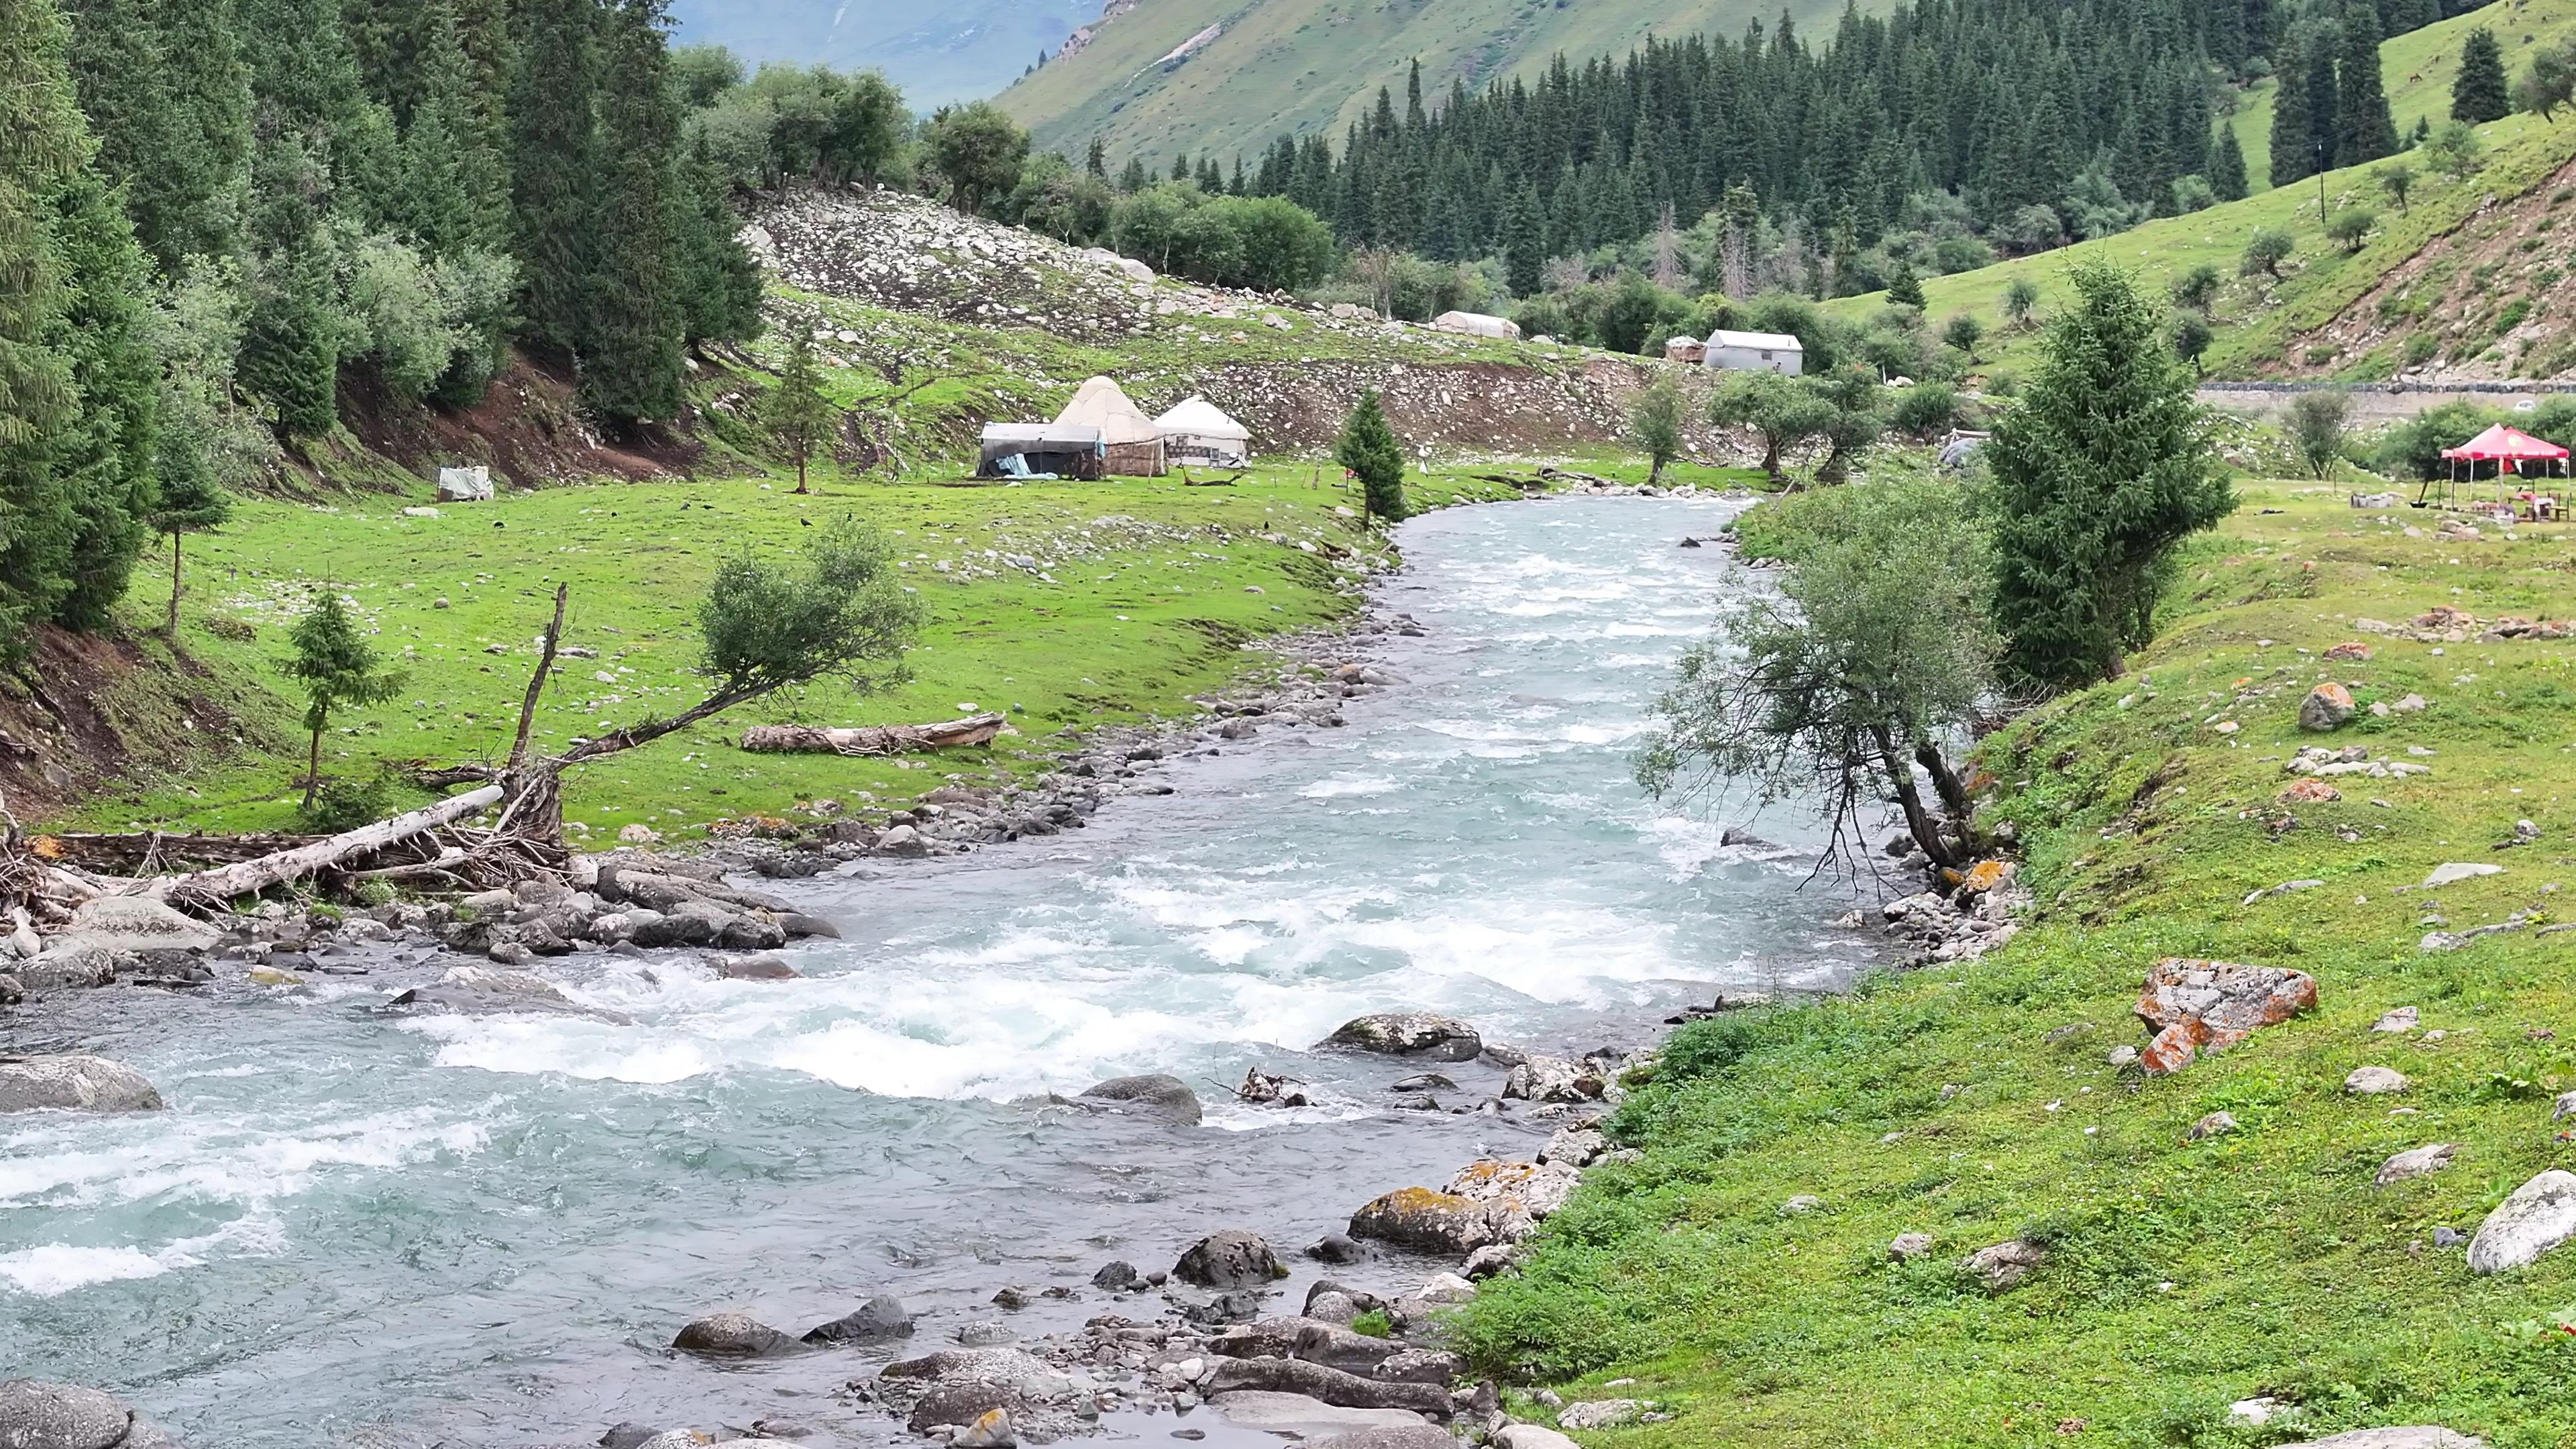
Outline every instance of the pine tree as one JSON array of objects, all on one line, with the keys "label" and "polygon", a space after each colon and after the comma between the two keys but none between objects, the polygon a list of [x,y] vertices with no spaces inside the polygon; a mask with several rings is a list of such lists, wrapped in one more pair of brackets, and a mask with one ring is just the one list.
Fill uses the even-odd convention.
[{"label": "pine tree", "polygon": [[72,361],[60,348],[61,330],[73,302],[53,240],[56,191],[86,163],[89,146],[67,64],[65,30],[51,0],[0,0],[0,144],[0,657],[23,658],[31,625],[49,616],[66,588],[70,548],[78,523],[69,489],[54,464],[53,437],[78,415]]},{"label": "pine tree", "polygon": [[617,0],[605,14],[600,50],[603,72],[618,79],[600,93],[595,208],[587,219],[594,235],[594,263],[584,301],[588,313],[581,331],[582,393],[590,407],[620,426],[674,417],[679,411],[685,310],[678,297],[680,248],[673,228],[680,114],[667,85],[663,14],[668,0]]},{"label": "pine tree", "polygon": [[1404,460],[1401,445],[1390,425],[1375,391],[1365,392],[1347,419],[1336,446],[1335,459],[1363,484],[1363,526],[1375,520],[1400,523],[1408,514],[1403,489]]},{"label": "pine tree", "polygon": [[598,61],[594,0],[522,0],[520,63],[511,102],[511,194],[527,334],[545,347],[572,354],[583,342],[599,243],[593,206]]},{"label": "pine tree", "polygon": [[1886,295],[1890,303],[1921,309],[1927,305],[1920,281],[1910,265],[1900,261],[1892,270],[1887,280]]},{"label": "pine tree", "polygon": [[2501,120],[2511,112],[2509,87],[2501,47],[2492,29],[2483,25],[2471,31],[2464,41],[2452,94],[2450,114],[2453,119],[2475,125]]},{"label": "pine tree", "polygon": [[2352,166],[2392,155],[2398,148],[2398,139],[2382,79],[2378,13],[2370,0],[2352,0],[2344,8],[2342,45],[2337,71],[2337,131],[2335,157],[2337,166]]},{"label": "pine tree", "polygon": [[798,472],[797,494],[808,494],[808,463],[815,450],[832,436],[839,414],[821,392],[810,330],[800,326],[775,386],[762,403],[762,420],[775,440],[793,456]]},{"label": "pine tree", "polygon": [[69,360],[81,407],[51,438],[52,466],[69,491],[75,522],[61,596],[53,611],[53,620],[73,629],[94,630],[107,625],[148,537],[147,517],[157,501],[155,429],[159,370],[141,331],[150,268],[116,199],[96,174],[84,168],[58,190],[54,231],[70,294],[57,336],[57,347]]},{"label": "pine tree", "polygon": [[2214,455],[2192,374],[2160,335],[2157,316],[2125,274],[2102,262],[2080,265],[2068,275],[2075,296],[2050,325],[2041,362],[2020,404],[2002,416],[1987,452],[1995,484],[1991,515],[1997,542],[1994,618],[2006,637],[2006,669],[2029,683],[2051,688],[2074,688],[2117,673],[2121,654],[2148,638],[2157,591],[2174,544],[2219,522],[2233,506],[2232,490]]},{"label": "pine tree", "polygon": [[281,665],[284,674],[300,683],[307,702],[303,723],[310,733],[303,810],[313,809],[321,784],[320,743],[335,711],[342,707],[379,703],[396,696],[404,681],[401,675],[379,671],[375,655],[334,589],[325,586],[312,607],[294,626],[290,638],[295,653]]},{"label": "pine tree", "polygon": [[173,474],[165,472],[156,506],[149,519],[154,530],[168,538],[171,555],[171,578],[164,633],[169,640],[176,641],[184,583],[182,542],[186,533],[212,531],[230,519],[231,499],[201,468]]},{"label": "pine tree", "polygon": [[683,163],[675,200],[679,212],[673,226],[681,249],[679,297],[684,309],[684,339],[691,345],[706,341],[745,342],[761,334],[762,278],[758,264],[737,239],[740,223],[729,201],[729,188],[702,134]]},{"label": "pine tree", "polygon": [[2308,82],[2310,74],[2304,33],[2285,37],[2276,51],[2277,81],[2269,140],[2269,186],[2276,189],[2306,178],[2315,172],[2313,145],[2315,118]]},{"label": "pine tree", "polygon": [[1544,229],[1535,192],[1526,187],[1512,200],[1504,243],[1507,285],[1514,296],[1533,296],[1541,289],[1546,245]]},{"label": "pine tree", "polygon": [[2242,148],[2232,125],[2221,125],[2212,144],[2209,178],[2215,195],[2220,202],[2244,200],[2250,191],[2247,167]]}]

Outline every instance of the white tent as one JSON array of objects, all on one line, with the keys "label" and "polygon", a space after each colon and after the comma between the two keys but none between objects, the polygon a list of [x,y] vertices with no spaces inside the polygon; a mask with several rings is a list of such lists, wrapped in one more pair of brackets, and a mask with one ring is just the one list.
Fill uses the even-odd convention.
[{"label": "white tent", "polygon": [[1248,460],[1250,431],[1201,396],[1193,395],[1155,420],[1168,456],[1175,462],[1239,468]]},{"label": "white tent", "polygon": [[1517,324],[1501,317],[1451,310],[1435,318],[1431,324],[1434,330],[1515,341],[1521,340],[1523,334]]},{"label": "white tent", "polygon": [[1106,377],[1094,377],[1086,381],[1054,421],[1056,426],[1098,428],[1106,448],[1106,472],[1113,476],[1162,476],[1167,470],[1162,431],[1133,402],[1115,382]]}]

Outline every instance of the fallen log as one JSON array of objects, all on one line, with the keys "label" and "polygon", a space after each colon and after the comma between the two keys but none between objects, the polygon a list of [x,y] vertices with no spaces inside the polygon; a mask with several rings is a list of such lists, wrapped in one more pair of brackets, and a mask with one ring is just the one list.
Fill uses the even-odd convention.
[{"label": "fallen log", "polygon": [[1002,713],[987,713],[942,723],[849,728],[830,728],[796,725],[765,725],[748,728],[741,744],[745,751],[760,753],[833,753],[848,756],[879,756],[951,747],[988,744],[1000,734],[1008,721]]},{"label": "fallen log", "polygon": [[248,861],[309,844],[323,837],[280,833],[226,836],[156,832],[99,833],[63,832],[40,837],[53,859],[128,876],[150,872],[164,862],[216,865]]},{"label": "fallen log", "polygon": [[219,910],[236,898],[326,870],[347,859],[367,854],[478,813],[501,800],[502,788],[494,784],[391,819],[255,859],[180,876],[133,883],[125,893],[144,893],[177,903]]}]

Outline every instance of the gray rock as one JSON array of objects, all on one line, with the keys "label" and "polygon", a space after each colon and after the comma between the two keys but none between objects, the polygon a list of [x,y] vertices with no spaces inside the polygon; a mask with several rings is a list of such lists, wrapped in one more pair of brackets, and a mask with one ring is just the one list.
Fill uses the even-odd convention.
[{"label": "gray rock", "polygon": [[801,979],[801,975],[782,957],[772,952],[752,956],[724,958],[718,965],[717,973],[720,979],[769,982]]},{"label": "gray rock", "polygon": [[2436,1248],[2445,1248],[2461,1246],[2468,1241],[2467,1236],[2446,1225],[2436,1227],[2433,1232],[2433,1241]]},{"label": "gray rock", "polygon": [[1361,1409],[1333,1406],[1306,1394],[1240,1390],[1213,1395],[1207,1402],[1239,1428],[1312,1440],[1376,1429],[1426,1427],[1423,1416],[1401,1409]]},{"label": "gray rock", "polygon": [[1499,1449],[1582,1449],[1574,1440],[1561,1433],[1543,1426],[1531,1424],[1512,1424],[1495,1433],[1492,1443]]},{"label": "gray rock", "polygon": [[2354,1428],[2351,1434],[2332,1434],[2324,1439],[2304,1439],[2296,1444],[2282,1444],[2279,1449],[2486,1449],[2486,1439],[2472,1439],[2464,1434],[2452,1434],[2449,1428],[2435,1428],[2427,1423],[2412,1423],[2404,1428]]},{"label": "gray rock", "polygon": [[2555,1100],[2552,1117],[2553,1121],[2576,1117],[2576,1090],[2560,1094]]},{"label": "gray rock", "polygon": [[1935,1240],[1931,1234],[1917,1231],[1901,1234],[1891,1240],[1888,1250],[1889,1257],[1896,1261],[1908,1261],[1925,1256],[1934,1250]]},{"label": "gray rock", "polygon": [[950,1441],[951,1449],[1017,1449],[1018,1442],[1009,1408],[996,1407],[987,1410]]},{"label": "gray rock", "polygon": [[2302,701],[2297,715],[2300,729],[2315,732],[2329,732],[2350,721],[2356,713],[2356,706],[2349,692],[2338,684],[2317,685]]},{"label": "gray rock", "polygon": [[1319,1046],[1447,1062],[1461,1062],[1475,1059],[1483,1050],[1481,1038],[1473,1027],[1455,1019],[1424,1013],[1391,1013],[1360,1017],[1344,1024]]},{"label": "gray rock", "polygon": [[1558,1164],[1578,1168],[1587,1166],[1601,1155],[1607,1148],[1606,1140],[1600,1131],[1588,1128],[1567,1127],[1558,1129],[1551,1137],[1536,1159],[1543,1164]]},{"label": "gray rock", "polygon": [[2386,1159],[2375,1175],[2374,1184],[2382,1187],[2433,1173],[2449,1166],[2457,1152],[2457,1144],[2435,1143],[2395,1154]]},{"label": "gray rock", "polygon": [[2437,866],[2422,883],[2424,888],[2437,888],[2476,878],[2506,873],[2504,867],[2483,862],[2452,862]]},{"label": "gray rock", "polygon": [[2125,1043],[2112,1048],[2106,1056],[2107,1064],[2115,1068],[2123,1069],[2137,1064],[2140,1059],[2140,1053],[2136,1047]]},{"label": "gray rock", "polygon": [[1558,1423],[1565,1429],[1582,1432],[1616,1427],[1634,1422],[1646,1407],[1634,1399],[1611,1399],[1574,1403],[1558,1413]]},{"label": "gray rock", "polygon": [[1006,1324],[996,1319],[966,1323],[953,1332],[954,1341],[967,1348],[978,1348],[996,1346],[1011,1342],[1018,1335]]},{"label": "gray rock", "polygon": [[1460,1270],[1460,1275],[1473,1282],[1518,1271],[1515,1250],[1511,1245],[1491,1244],[1471,1252]]},{"label": "gray rock", "polygon": [[675,1429],[658,1433],[638,1444],[634,1449],[700,1449],[704,1445],[714,1441],[697,1431],[686,1429]]},{"label": "gray rock", "polygon": [[1149,1286],[1145,1278],[1134,1265],[1123,1260],[1113,1260],[1095,1272],[1091,1280],[1093,1286],[1107,1292],[1138,1292]]},{"label": "gray rock", "polygon": [[26,1057],[0,1057],[0,1114],[46,1109],[115,1113],[161,1110],[165,1104],[153,1085],[139,1073],[119,1063],[99,1057],[83,1055],[54,1055]]},{"label": "gray rock", "polygon": [[2525,1266],[2576,1234],[2576,1175],[2562,1169],[2543,1171],[2518,1188],[2487,1216],[2470,1243],[2467,1258],[2470,1269],[2483,1275]]},{"label": "gray rock", "polygon": [[2393,1009],[2383,1014],[2372,1026],[2373,1033],[2392,1034],[2401,1034],[2412,1031],[2420,1024],[2420,1013],[2418,1008],[2410,1006]]},{"label": "gray rock", "polygon": [[2373,1065],[2357,1068],[2347,1076],[2343,1085],[2345,1092],[2360,1095],[2381,1095],[2401,1093],[2408,1089],[2409,1081],[2402,1073],[2387,1067]]},{"label": "gray rock", "polygon": [[972,1425],[993,1414],[1003,1414],[1005,1426],[1010,1411],[1023,1405],[1027,1399],[1015,1384],[977,1379],[938,1382],[913,1406],[905,1422],[912,1433],[922,1434],[939,1425]]},{"label": "gray rock", "polygon": [[606,1431],[598,1442],[602,1449],[638,1449],[662,1433],[656,1428],[628,1421],[619,1423]]},{"label": "gray rock", "polygon": [[2425,934],[2419,941],[2419,954],[2438,954],[2462,949],[2467,943],[2467,938],[2457,933],[2436,930]]},{"label": "gray rock", "polygon": [[1377,1381],[1305,1360],[1274,1358],[1220,1360],[1205,1384],[1212,1395],[1245,1390],[1303,1395],[1337,1407],[1371,1409],[1403,1409],[1435,1418],[1445,1418],[1453,1408],[1446,1389],[1428,1384]]},{"label": "gray rock", "polygon": [[[1346,1265],[1362,1261],[1366,1257],[1367,1249],[1353,1237],[1340,1233],[1330,1233],[1304,1250],[1305,1256],[1327,1264]],[[2576,1099],[2576,1093],[2569,1093],[2570,1099]],[[2561,1115],[2576,1115],[2575,1110]]]},{"label": "gray rock", "polygon": [[885,832],[879,839],[875,849],[878,855],[906,858],[923,858],[929,854],[929,842],[910,825],[897,825]]},{"label": "gray rock", "polygon": [[1256,1234],[1240,1230],[1223,1230],[1205,1237],[1183,1252],[1172,1270],[1172,1277],[1182,1282],[1213,1290],[1265,1289],[1288,1273],[1268,1243]]},{"label": "gray rock", "polygon": [[1605,1087],[1601,1077],[1581,1064],[1569,1059],[1533,1054],[1510,1070],[1500,1094],[1505,1099],[1575,1104],[1596,1101],[1603,1096]]},{"label": "gray rock", "polygon": [[134,1442],[168,1443],[166,1439],[136,1441],[130,1431],[143,1426],[125,1405],[103,1392],[75,1385],[20,1379],[0,1384],[0,1445],[8,1449],[122,1449]]},{"label": "gray rock", "polygon": [[1310,1294],[1304,1309],[1305,1315],[1318,1321],[1344,1326],[1352,1324],[1365,1311],[1351,1295],[1340,1291],[1326,1291]]},{"label": "gray rock", "polygon": [[2195,1141],[2236,1131],[2239,1125],[2230,1112],[2216,1111],[2206,1114],[2195,1122],[2188,1134],[2189,1139]]},{"label": "gray rock", "polygon": [[0,973],[0,1006],[12,1006],[22,1004],[25,999],[25,989],[23,981],[16,974]]},{"label": "gray rock", "polygon": [[1308,1440],[1304,1449],[1458,1449],[1459,1441],[1449,1431],[1426,1424],[1364,1429],[1336,1435],[1319,1441]]},{"label": "gray rock", "polygon": [[724,906],[700,897],[674,900],[668,907],[648,907],[657,913],[647,920],[642,912],[627,912],[631,927],[628,938],[643,947],[710,946],[725,942],[737,923],[737,916]]},{"label": "gray rock", "polygon": [[713,1357],[754,1357],[777,1353],[793,1346],[790,1337],[744,1314],[727,1312],[712,1315],[686,1324],[673,1341],[673,1349]]},{"label": "gray rock", "polygon": [[914,1319],[899,1299],[891,1296],[878,1296],[868,1300],[859,1308],[844,1316],[813,1328],[802,1336],[803,1342],[817,1344],[862,1343],[910,1336],[915,1331]]},{"label": "gray rock", "polygon": [[437,983],[404,991],[387,1003],[386,1009],[432,1015],[485,1015],[518,1014],[575,1016],[622,1025],[631,1024],[623,1015],[575,1003],[552,984],[531,975],[472,966],[453,968]]},{"label": "gray rock", "polygon": [[112,952],[199,952],[213,948],[219,937],[213,929],[158,900],[142,896],[103,896],[87,901],[75,913],[68,933],[72,939]]},{"label": "gray rock", "polygon": [[1963,1259],[1962,1267],[1980,1278],[1990,1290],[2001,1292],[2017,1285],[2046,1260],[2045,1248],[2016,1238],[1988,1246]]},{"label": "gray rock", "polygon": [[1203,1116],[1202,1105],[1190,1087],[1179,1079],[1163,1073],[1110,1079],[1090,1087],[1080,1095],[1083,1103],[1142,1115],[1157,1116],[1183,1125],[1199,1125]]},{"label": "gray rock", "polygon": [[778,922],[781,928],[790,938],[813,938],[840,939],[842,934],[838,926],[828,919],[792,912],[779,915]]},{"label": "gray rock", "polygon": [[94,988],[114,983],[120,970],[134,968],[133,958],[75,940],[59,940],[41,954],[19,966],[14,973],[25,991],[40,992]]},{"label": "gray rock", "polygon": [[1383,1381],[1410,1382],[1444,1386],[1466,1375],[1469,1366],[1463,1357],[1453,1352],[1423,1348],[1408,1348],[1384,1356],[1369,1372],[1370,1377]]}]

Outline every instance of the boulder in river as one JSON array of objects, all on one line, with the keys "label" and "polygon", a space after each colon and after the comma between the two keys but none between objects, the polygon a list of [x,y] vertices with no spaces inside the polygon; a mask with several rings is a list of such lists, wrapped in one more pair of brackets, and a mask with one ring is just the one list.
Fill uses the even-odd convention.
[{"label": "boulder in river", "polygon": [[1219,1360],[1212,1375],[1204,1382],[1210,1395],[1243,1390],[1301,1394],[1337,1407],[1371,1409],[1401,1409],[1444,1420],[1454,1407],[1445,1387],[1419,1383],[1379,1381],[1303,1360],[1272,1358]]},{"label": "boulder in river", "polygon": [[2523,1267],[2576,1235],[2576,1174],[2553,1168],[2525,1182],[2489,1213],[2468,1246],[2467,1261],[2472,1272],[2487,1274]]},{"label": "boulder in river", "polygon": [[1081,1094],[1081,1103],[1100,1109],[1160,1117],[1179,1124],[1196,1126],[1203,1120],[1201,1103],[1189,1086],[1176,1077],[1164,1073],[1116,1078],[1093,1085]]},{"label": "boulder in river", "polygon": [[717,973],[720,979],[750,981],[780,981],[800,979],[801,974],[781,956],[774,953],[762,953],[748,956],[722,958],[717,964]]},{"label": "boulder in river", "polygon": [[165,1104],[151,1082],[131,1068],[104,1058],[85,1055],[49,1055],[26,1057],[0,1057],[0,1114],[47,1109],[118,1113],[161,1110]]},{"label": "boulder in river", "polygon": [[742,1313],[717,1313],[684,1325],[671,1346],[677,1350],[712,1357],[755,1357],[778,1353],[794,1345],[787,1335]]},{"label": "boulder in river", "polygon": [[60,939],[34,958],[18,966],[14,973],[24,990],[38,993],[99,987],[114,983],[120,971],[133,971],[140,967],[135,958],[76,940]]},{"label": "boulder in river", "polygon": [[1319,1046],[1438,1061],[1461,1062],[1475,1059],[1484,1048],[1476,1028],[1456,1019],[1425,1013],[1389,1013],[1361,1017],[1344,1024]]},{"label": "boulder in river", "polygon": [[1369,1430],[1426,1427],[1422,1416],[1402,1409],[1360,1409],[1333,1406],[1306,1394],[1237,1389],[1210,1397],[1209,1403],[1240,1429],[1297,1437],[1310,1441]]},{"label": "boulder in river", "polygon": [[1358,1210],[1348,1226],[1351,1237],[1376,1240],[1418,1250],[1461,1257],[1501,1238],[1491,1206],[1418,1186],[1387,1193]]},{"label": "boulder in river", "polygon": [[812,1329],[803,1335],[803,1341],[810,1344],[863,1343],[910,1336],[914,1331],[914,1318],[899,1299],[882,1295],[870,1299],[850,1313]]},{"label": "boulder in river", "polygon": [[1142,1291],[1150,1285],[1134,1265],[1123,1260],[1113,1260],[1095,1272],[1090,1282],[1097,1288],[1112,1293]]},{"label": "boulder in river", "polygon": [[1243,1230],[1223,1230],[1204,1237],[1181,1254],[1172,1271],[1172,1277],[1192,1285],[1218,1291],[1268,1288],[1274,1280],[1289,1276],[1269,1244],[1258,1235]]},{"label": "boulder in river", "polygon": [[625,1016],[574,1002],[552,983],[524,973],[467,966],[450,969],[439,982],[405,991],[387,1003],[387,1009],[433,1015],[479,1015],[524,1014],[577,1016],[622,1025],[632,1024]]},{"label": "boulder in river", "polygon": [[158,900],[143,896],[100,896],[85,903],[75,912],[68,934],[71,939],[111,952],[193,954],[208,950],[218,942],[215,930]]},{"label": "boulder in river", "polygon": [[1361,1429],[1306,1443],[1303,1449],[1455,1449],[1460,1441],[1447,1430],[1424,1424]]},{"label": "boulder in river", "polygon": [[1446,1193],[1473,1202],[1503,1205],[1536,1220],[1549,1216],[1564,1204],[1582,1178],[1578,1168],[1556,1163],[1512,1162],[1489,1158],[1479,1160],[1462,1169],[1447,1186]]},{"label": "boulder in river", "polygon": [[1351,1236],[1341,1233],[1329,1233],[1303,1251],[1305,1256],[1327,1264],[1345,1265],[1359,1262],[1365,1258],[1367,1250]]},{"label": "boulder in river", "polygon": [[176,1439],[108,1394],[81,1386],[29,1379],[0,1382],[0,1445],[10,1449],[180,1449]]},{"label": "boulder in river", "polygon": [[1602,1097],[1607,1087],[1600,1075],[1572,1059],[1533,1054],[1511,1068],[1500,1095],[1507,1099],[1574,1104],[1595,1101]]}]

